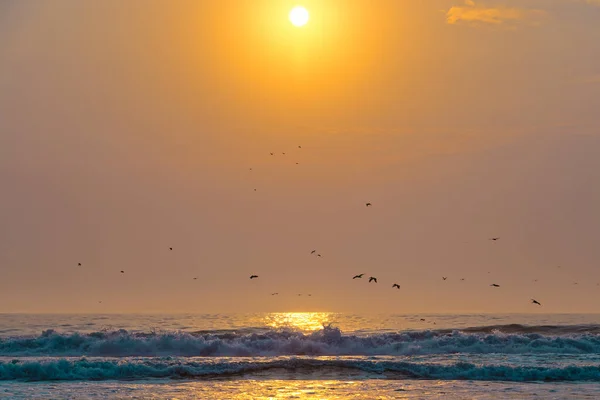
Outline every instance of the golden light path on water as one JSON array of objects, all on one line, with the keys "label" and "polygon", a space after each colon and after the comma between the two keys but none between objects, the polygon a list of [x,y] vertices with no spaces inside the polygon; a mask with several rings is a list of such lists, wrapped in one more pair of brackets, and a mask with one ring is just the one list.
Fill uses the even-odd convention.
[{"label": "golden light path on water", "polygon": [[[566,387],[560,383],[547,383],[543,385],[519,382],[486,382],[470,381],[406,380],[336,380],[320,379],[298,380],[259,380],[223,380],[194,382],[174,382],[170,384],[147,382],[98,382],[91,386],[89,382],[41,383],[35,385],[41,396],[32,395],[31,383],[17,383],[6,388],[3,394],[10,398],[28,399],[71,398],[74,392],[82,394],[78,399],[91,399],[104,398],[101,394],[111,393],[110,399],[156,399],[189,400],[205,399],[218,400],[264,400],[287,399],[316,400],[415,400],[420,399],[477,400],[521,400],[526,399],[567,398],[590,399],[597,398],[597,383],[582,383]],[[53,393],[52,397],[43,396],[48,393]]]},{"label": "golden light path on water", "polygon": [[310,332],[316,331],[331,323],[333,314],[326,312],[283,312],[281,313],[273,313],[267,314],[264,318],[264,322],[266,326],[277,329],[289,328],[296,329],[301,331]]}]

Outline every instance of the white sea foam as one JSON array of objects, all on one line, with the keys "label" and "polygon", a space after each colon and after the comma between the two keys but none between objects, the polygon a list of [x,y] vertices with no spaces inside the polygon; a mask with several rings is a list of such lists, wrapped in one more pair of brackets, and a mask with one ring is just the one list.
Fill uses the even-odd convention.
[{"label": "white sea foam", "polygon": [[0,339],[0,356],[20,357],[27,356],[53,356],[57,357],[78,356],[128,357],[135,356],[181,356],[185,357],[214,356],[242,357],[300,355],[322,356],[364,355],[390,355],[481,354],[497,353],[504,354],[581,354],[600,353],[600,334],[587,332],[580,327],[572,332],[563,327],[561,334],[533,333],[528,327],[525,333],[503,333],[501,329],[471,328],[461,331],[436,331],[432,330],[374,334],[366,336],[346,335],[334,327],[327,327],[310,334],[292,330],[224,331],[189,333],[180,332],[134,333],[123,330],[104,332],[61,334],[49,329],[36,337],[11,337]]}]

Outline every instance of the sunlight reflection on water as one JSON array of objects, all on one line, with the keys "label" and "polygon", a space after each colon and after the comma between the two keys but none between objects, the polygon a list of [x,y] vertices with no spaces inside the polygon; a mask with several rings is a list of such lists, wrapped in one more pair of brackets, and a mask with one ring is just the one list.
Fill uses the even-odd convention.
[{"label": "sunlight reflection on water", "polygon": [[534,384],[530,383],[453,381],[446,382],[405,380],[401,381],[377,380],[355,381],[317,380],[218,380],[220,381],[186,382],[147,381],[138,383],[120,382],[74,382],[33,384],[20,382],[0,383],[0,397],[13,399],[44,400],[51,398],[86,400],[112,399],[121,400],[146,399],[167,399],[190,400],[197,399],[226,400],[263,400],[286,399],[319,400],[353,400],[432,399],[467,400],[475,399],[484,400],[565,399],[595,399],[600,385],[593,383],[582,383],[577,385],[556,383]]},{"label": "sunlight reflection on water", "polygon": [[284,313],[270,313],[265,315],[264,320],[265,325],[276,329],[289,328],[307,332],[310,332],[322,329],[326,325],[330,324],[333,318],[333,313],[323,312],[286,312]]}]

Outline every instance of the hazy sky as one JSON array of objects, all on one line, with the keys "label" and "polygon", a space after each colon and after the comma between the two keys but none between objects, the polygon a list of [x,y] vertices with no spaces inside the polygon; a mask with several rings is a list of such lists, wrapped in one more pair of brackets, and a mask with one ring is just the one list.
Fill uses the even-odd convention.
[{"label": "hazy sky", "polygon": [[[554,0],[471,1],[447,0],[280,0],[169,1],[79,0],[0,0],[0,312],[263,311],[488,312],[600,312],[600,279],[600,0]],[[306,27],[294,28],[286,15],[297,2],[308,7],[312,19]],[[359,272],[378,277],[378,285],[350,279]],[[532,296],[544,304],[537,308],[528,303]],[[395,281],[403,286],[400,291],[390,289]],[[309,255],[316,248],[323,259]]]}]

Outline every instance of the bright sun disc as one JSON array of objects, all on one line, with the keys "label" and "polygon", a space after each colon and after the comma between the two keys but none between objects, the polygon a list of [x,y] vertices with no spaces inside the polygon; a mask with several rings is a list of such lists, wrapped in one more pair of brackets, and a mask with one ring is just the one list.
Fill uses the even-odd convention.
[{"label": "bright sun disc", "polygon": [[301,6],[296,6],[290,11],[289,18],[293,25],[294,25],[298,27],[306,25],[309,19],[309,13],[307,9]]}]

